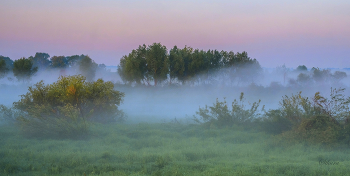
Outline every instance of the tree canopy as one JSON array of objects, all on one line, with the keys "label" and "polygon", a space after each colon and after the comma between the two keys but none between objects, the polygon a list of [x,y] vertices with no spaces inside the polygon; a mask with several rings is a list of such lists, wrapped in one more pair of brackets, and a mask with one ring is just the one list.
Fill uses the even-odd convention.
[{"label": "tree canopy", "polygon": [[31,56],[27,59],[30,59],[32,61],[33,65],[33,67],[38,67],[38,69],[45,69],[49,66],[50,66],[51,63],[49,59],[50,57],[50,55],[46,53],[43,53],[37,52],[34,57],[32,56]]},{"label": "tree canopy", "polygon": [[19,80],[29,80],[31,76],[37,72],[38,71],[38,67],[33,67],[33,64],[31,60],[23,57],[24,58],[19,59],[14,61],[13,66],[14,64],[13,70],[14,76]]},{"label": "tree canopy", "polygon": [[167,80],[171,83],[173,80],[177,80],[183,84],[189,81],[193,81],[202,82],[203,80],[210,81],[217,79],[212,76],[221,69],[226,69],[225,79],[238,82],[238,83],[249,82],[253,82],[259,74],[262,69],[256,59],[251,59],[246,52],[238,53],[224,51],[212,50],[205,51],[203,50],[195,49],[186,46],[182,49],[175,46],[167,53],[167,48],[159,43],[155,43],[148,46],[144,45],[140,45],[138,49],[132,50],[132,52],[122,57],[118,68],[118,72],[122,79],[126,83],[149,84],[149,80],[154,80],[155,87],[160,82]]}]

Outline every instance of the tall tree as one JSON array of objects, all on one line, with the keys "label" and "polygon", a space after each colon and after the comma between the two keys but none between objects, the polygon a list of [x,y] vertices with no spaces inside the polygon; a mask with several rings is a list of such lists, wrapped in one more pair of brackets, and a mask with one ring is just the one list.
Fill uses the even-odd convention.
[{"label": "tall tree", "polygon": [[73,56],[68,56],[66,57],[67,61],[67,65],[70,67],[74,67],[79,65],[79,62],[86,56],[84,55],[79,55],[81,56],[77,55],[71,55]]},{"label": "tall tree", "polygon": [[14,61],[14,65],[13,72],[15,77],[19,80],[24,80],[22,81],[29,80],[31,76],[37,72],[38,68],[39,67],[33,67],[33,64],[31,60],[23,57],[24,58],[19,59]]},{"label": "tall tree", "polygon": [[6,64],[5,60],[1,59],[3,60],[0,60],[0,78],[2,78],[6,75],[9,70],[6,66]]},{"label": "tall tree", "polygon": [[147,71],[147,76],[153,78],[154,82],[154,84],[156,87],[158,82],[159,82],[167,79],[167,75],[169,71],[169,64],[166,46],[162,45],[159,43],[155,43],[153,44],[148,46],[147,48],[146,61],[148,72]]},{"label": "tall tree", "polygon": [[183,78],[185,71],[185,66],[184,59],[180,48],[179,50],[176,45],[175,47],[174,45],[173,49],[170,50],[169,57],[169,69],[170,83],[171,85],[171,80],[174,79],[178,78],[180,81],[182,76]]},{"label": "tall tree", "polygon": [[64,56],[53,56],[51,59],[51,67],[54,68],[58,68],[62,69],[67,67],[68,66],[68,62],[66,57]]},{"label": "tall tree", "polygon": [[0,55],[0,61],[3,60],[5,61],[6,67],[8,70],[12,70],[13,68],[13,60],[12,60],[8,57],[7,57]]},{"label": "tall tree", "polygon": [[137,48],[139,49],[134,50],[126,56],[126,55],[121,58],[119,67],[118,68],[118,72],[124,82],[130,83],[135,82],[140,85],[142,81],[143,82],[148,81],[146,75],[147,72],[146,57],[147,48],[146,45],[141,45]]},{"label": "tall tree", "polygon": [[49,59],[50,57],[50,55],[46,53],[41,53],[37,52],[34,57],[32,56],[29,57],[29,59],[33,62],[33,66],[36,67],[38,67],[38,69],[46,69],[51,63]]},{"label": "tall tree", "polygon": [[80,60],[79,65],[79,69],[82,75],[85,76],[88,81],[93,81],[94,78],[96,73],[96,70],[98,66],[89,56],[85,56]]}]

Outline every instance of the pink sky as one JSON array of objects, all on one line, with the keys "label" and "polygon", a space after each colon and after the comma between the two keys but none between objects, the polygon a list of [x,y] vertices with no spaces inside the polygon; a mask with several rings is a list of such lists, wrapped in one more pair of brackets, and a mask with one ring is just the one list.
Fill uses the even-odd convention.
[{"label": "pink sky", "polygon": [[299,65],[305,65],[309,67],[335,67],[339,68],[350,67],[350,1],[341,0],[335,1],[316,0],[300,1],[286,1],[272,0],[267,3],[261,0],[231,1],[225,0],[211,1],[206,0],[198,1],[171,0],[163,1],[149,1],[131,0],[127,1],[111,0],[77,0],[73,2],[66,0],[57,1],[45,0],[1,0],[0,5],[0,55],[7,56],[14,60],[23,57],[28,57],[38,52],[45,52],[51,55],[64,55],[87,54],[98,63],[104,63],[108,65],[118,65],[121,57],[142,44],[150,45],[155,42],[159,42],[167,46],[169,50],[175,45],[181,47],[188,46],[201,49],[214,49],[238,52],[247,51],[251,58],[256,58],[263,67],[275,67],[284,64],[288,67],[295,67]]}]

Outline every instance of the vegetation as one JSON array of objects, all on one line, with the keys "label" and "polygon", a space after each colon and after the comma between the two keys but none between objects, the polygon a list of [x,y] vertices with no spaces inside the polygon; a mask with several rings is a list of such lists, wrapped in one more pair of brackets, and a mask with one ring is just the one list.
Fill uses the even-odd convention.
[{"label": "vegetation", "polygon": [[101,79],[94,82],[86,82],[85,77],[79,75],[77,76],[61,77],[58,81],[52,84],[46,85],[42,81],[29,88],[27,94],[21,96],[21,100],[14,103],[14,108],[24,113],[17,118],[22,130],[23,134],[30,136],[43,137],[77,137],[87,133],[89,124],[91,121],[107,123],[113,121],[122,120],[118,118],[123,118],[123,113],[117,109],[123,99],[124,94],[118,91],[114,90],[114,85],[110,82],[105,82]]},{"label": "vegetation", "polygon": [[205,108],[199,108],[199,112],[195,112],[201,117],[199,118],[195,117],[195,121],[198,122],[201,120],[208,123],[216,125],[220,127],[225,126],[229,126],[236,125],[240,126],[245,125],[250,122],[255,120],[258,116],[259,115],[257,112],[261,101],[256,102],[252,103],[250,108],[249,109],[245,109],[244,98],[244,94],[242,91],[239,101],[235,99],[232,103],[232,107],[233,108],[229,109],[225,99],[223,102],[219,102],[217,98],[216,102],[212,107],[205,106]]},{"label": "vegetation", "polygon": [[240,101],[234,100],[231,109],[229,109],[225,100],[221,102],[217,100],[211,107],[199,108],[197,114],[201,118],[195,117],[195,121],[199,122],[204,121],[204,125],[213,125],[220,128],[229,126],[236,125],[246,128],[259,129],[266,132],[274,134],[280,134],[285,140],[290,141],[307,143],[312,144],[321,144],[329,147],[343,144],[350,145],[350,130],[349,132],[350,111],[349,107],[350,101],[350,97],[346,97],[342,94],[345,89],[332,89],[329,98],[321,96],[317,91],[312,99],[302,96],[300,91],[298,94],[290,96],[283,96],[280,104],[280,108],[267,111],[263,109],[264,113],[257,113],[258,107],[261,101],[252,103],[250,108],[246,109],[243,102],[243,94],[241,92]]},{"label": "vegetation", "polygon": [[80,71],[83,76],[85,76],[88,81],[92,81],[94,79],[96,70],[98,66],[89,56],[85,56],[80,60],[79,69]]},{"label": "vegetation", "polygon": [[252,132],[242,131],[238,128],[209,129],[196,125],[187,125],[175,123],[153,124],[142,123],[138,124],[97,124],[90,129],[92,134],[90,140],[51,140],[47,139],[39,140],[30,139],[21,137],[13,127],[1,126],[0,131],[0,175],[85,175],[89,176],[100,175],[153,175],[180,175],[221,175],[225,176],[238,175],[312,175],[316,176],[323,175],[349,175],[350,170],[348,166],[350,164],[349,149],[345,148],[334,150],[326,149],[316,145],[308,146],[301,144],[290,145],[286,144],[279,144],[279,136],[274,137],[260,132]]},{"label": "vegetation", "polygon": [[251,59],[246,52],[236,53],[223,51],[211,50],[205,51],[185,46],[185,48],[180,49],[176,46],[167,53],[167,48],[159,43],[155,43],[152,45],[147,46],[145,45],[139,46],[139,48],[133,51],[128,55],[121,58],[118,72],[124,82],[128,84],[132,83],[149,85],[149,80],[154,80],[154,85],[167,79],[169,74],[169,83],[177,82],[183,84],[187,82],[192,82],[215,81],[215,72],[221,69],[225,70],[225,78],[217,78],[222,79],[229,80],[238,84],[247,82],[250,83],[256,79],[261,71],[260,64],[255,59]]},{"label": "vegetation", "polygon": [[313,67],[309,72],[306,67],[307,66],[298,66],[296,70],[299,74],[296,80],[291,79],[290,82],[291,85],[308,86],[315,84],[316,85],[339,85],[341,81],[342,80],[347,77],[347,76],[346,72],[340,71],[336,71],[333,73],[328,69],[322,69]]},{"label": "vegetation", "polygon": [[27,59],[30,59],[32,62],[33,63],[33,67],[38,67],[38,69],[45,69],[50,66],[51,62],[49,61],[50,55],[46,53],[38,53],[40,52],[36,53],[34,57],[32,56],[31,56]]},{"label": "vegetation", "polygon": [[[231,104],[218,100],[211,106],[200,107],[193,120],[199,124],[185,124],[177,118],[168,123],[154,123],[124,124],[112,123],[124,120],[125,116],[119,108],[125,94],[114,89],[117,84],[122,89],[144,90],[142,85],[158,85],[164,83],[170,85],[207,85],[199,88],[207,89],[208,85],[247,85],[239,90],[245,92],[249,90],[263,94],[267,92],[271,95],[285,88],[291,90],[312,85],[322,87],[326,84],[341,85],[341,80],[347,77],[346,73],[341,71],[332,72],[326,69],[313,68],[308,70],[305,65],[298,66],[293,72],[297,78],[284,87],[279,82],[271,82],[270,88],[254,84],[262,70],[259,63],[245,52],[240,53],[212,50],[205,51],[185,46],[182,50],[176,46],[169,50],[158,42],[148,46],[143,45],[122,58],[117,71],[125,84],[108,82],[101,79],[94,81],[96,70],[105,70],[105,64],[98,65],[88,56],[82,55],[50,57],[48,53],[37,53],[27,59],[23,58],[11,63],[9,58],[0,56],[0,76],[4,76],[10,69],[19,80],[27,80],[38,70],[52,69],[69,70],[83,75],[62,76],[55,82],[47,85],[42,81],[30,86],[27,93],[21,96],[19,101],[13,103],[13,107],[0,106],[0,175],[348,175],[350,159],[348,155],[350,143],[350,98],[343,94],[345,89],[331,89],[329,97],[316,92],[313,97],[304,97],[301,91],[296,94],[284,94],[277,109],[265,110],[264,106],[260,108],[261,101],[247,103],[243,92]],[[283,65],[275,70],[286,79],[290,71]],[[142,117],[146,121],[151,122],[151,117]],[[153,88],[159,93],[160,88]]]},{"label": "vegetation", "polygon": [[38,71],[38,67],[33,67],[33,64],[31,60],[30,59],[22,58],[15,61],[14,60],[13,67],[14,65],[13,70],[14,76],[19,80],[26,81],[24,80],[29,80],[31,76],[37,72]]},{"label": "vegetation", "polygon": [[6,75],[9,70],[6,65],[6,64],[5,60],[0,60],[0,78],[4,77]]}]

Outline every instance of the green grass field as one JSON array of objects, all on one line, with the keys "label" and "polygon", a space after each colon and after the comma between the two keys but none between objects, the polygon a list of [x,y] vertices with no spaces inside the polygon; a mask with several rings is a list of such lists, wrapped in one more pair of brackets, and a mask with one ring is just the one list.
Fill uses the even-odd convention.
[{"label": "green grass field", "polygon": [[140,123],[138,124],[119,124],[97,125],[92,126],[89,136],[79,140],[36,139],[24,138],[14,126],[0,126],[0,175],[75,175],[79,176],[92,175],[113,175],[117,176],[130,175],[180,175],[215,175],[219,176],[228,175],[293,175],[297,176],[308,175],[350,175],[350,150],[342,148],[332,149],[315,146],[306,146],[302,144],[284,145],[280,138],[259,132],[248,132],[238,128],[222,129],[211,128],[197,125],[189,125],[170,123]]}]

